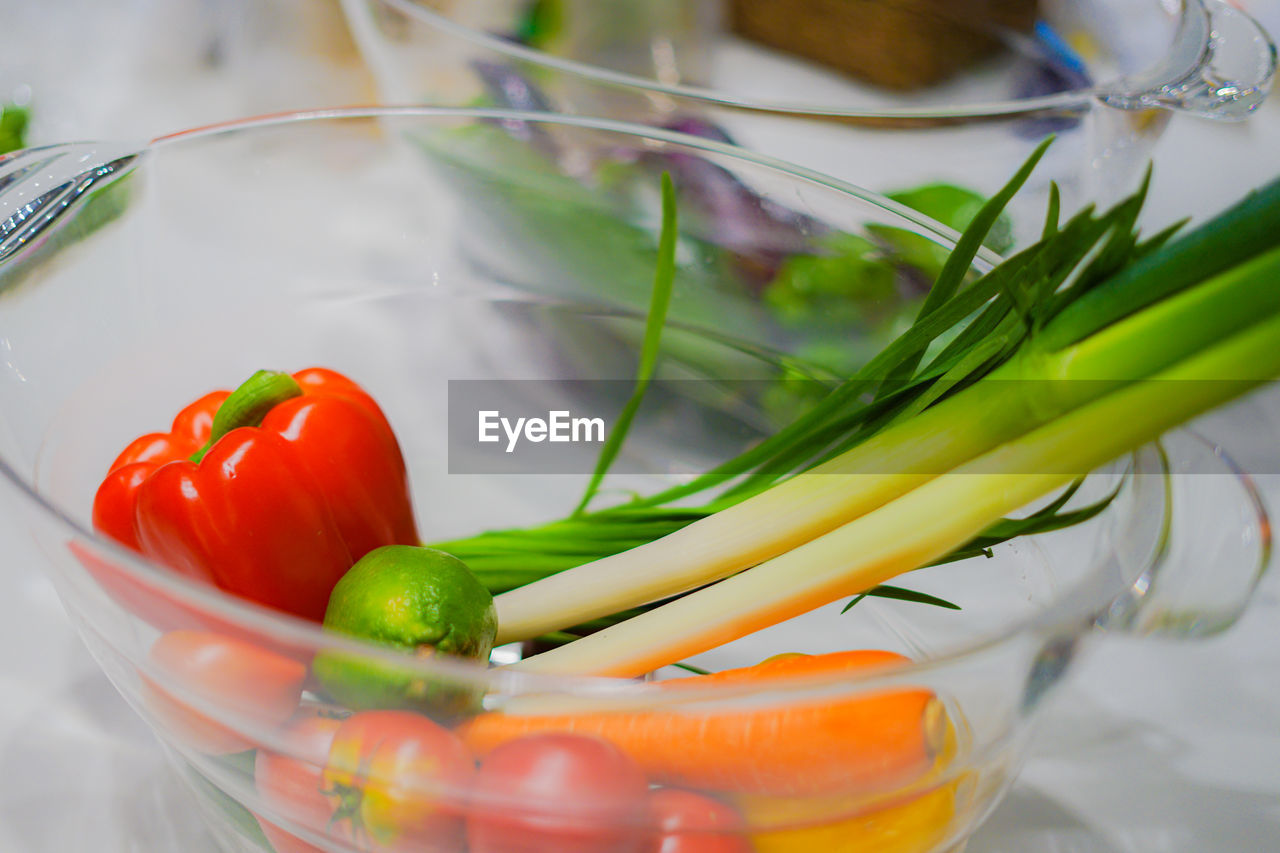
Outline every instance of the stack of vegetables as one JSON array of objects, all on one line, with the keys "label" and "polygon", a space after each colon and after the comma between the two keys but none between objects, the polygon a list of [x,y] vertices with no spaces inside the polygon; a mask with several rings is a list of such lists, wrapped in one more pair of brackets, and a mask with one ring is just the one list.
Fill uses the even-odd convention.
[{"label": "stack of vegetables", "polygon": [[[404,463],[390,424],[372,398],[348,378],[318,367],[291,375],[262,371],[235,391],[210,393],[180,412],[168,433],[140,437],[119,456],[95,498],[94,521],[100,531],[179,573],[342,633],[418,656],[448,655],[486,662],[494,645],[536,639],[544,650],[511,666],[533,672],[636,677],[842,598],[875,594],[934,604],[946,602],[887,583],[916,568],[971,556],[1015,536],[1068,526],[1105,510],[1106,502],[1066,510],[1079,477],[1168,429],[1280,375],[1280,180],[1185,235],[1175,227],[1144,239],[1135,228],[1146,189],[1105,213],[1086,209],[1062,223],[1052,203],[1039,241],[975,280],[966,278],[976,252],[1044,148],[981,208],[938,274],[913,325],[831,393],[759,445],[684,484],[601,508],[599,490],[652,381],[675,277],[676,205],[672,183],[664,178],[659,258],[635,385],[579,504],[562,519],[528,529],[489,531],[424,547],[417,538]],[[681,691],[890,670],[907,660],[878,650],[775,658],[755,666],[666,682],[671,705],[624,713],[603,708],[509,708],[484,711],[478,687],[434,681],[388,657],[335,648],[305,660],[220,632],[180,630],[164,634],[152,650],[151,711],[198,750],[225,755],[258,746],[201,714],[187,694],[243,698],[291,747],[257,752],[258,792],[290,826],[380,849],[407,849],[418,842],[479,853],[514,850],[783,850],[820,839],[759,829],[759,816],[800,798],[921,786],[913,802],[878,812],[879,826],[897,826],[907,851],[929,849],[949,814],[947,788],[926,784],[945,762],[952,729],[939,697],[910,686],[793,707],[690,711],[680,706]],[[314,849],[296,833],[264,818],[261,825],[278,851]],[[914,836],[894,823],[903,808],[933,815]],[[135,610],[138,598],[108,576],[108,589]],[[1059,496],[1031,515],[1005,517],[1056,491]]]}]

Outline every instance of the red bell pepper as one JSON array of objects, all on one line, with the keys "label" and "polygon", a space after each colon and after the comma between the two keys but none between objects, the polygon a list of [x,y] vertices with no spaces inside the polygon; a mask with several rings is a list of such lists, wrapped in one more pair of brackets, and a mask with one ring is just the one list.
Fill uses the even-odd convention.
[{"label": "red bell pepper", "polygon": [[403,458],[388,421],[372,398],[348,378],[321,367],[289,375],[261,372],[234,393],[216,392],[197,400],[178,414],[169,433],[141,436],[116,459],[95,497],[93,519],[96,529],[174,570],[268,606],[318,621],[322,619],[332,587],[355,561],[374,548],[391,544],[418,544]]}]

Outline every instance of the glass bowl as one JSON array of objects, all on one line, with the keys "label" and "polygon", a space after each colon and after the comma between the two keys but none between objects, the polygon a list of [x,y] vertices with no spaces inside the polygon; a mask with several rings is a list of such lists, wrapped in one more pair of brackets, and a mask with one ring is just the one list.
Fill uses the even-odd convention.
[{"label": "glass bowl", "polygon": [[[638,679],[554,676],[506,668],[529,650],[524,644],[498,647],[489,668],[445,656],[417,657],[322,631],[317,624],[240,599],[150,562],[91,529],[92,496],[111,459],[134,436],[162,428],[185,402],[266,366],[294,370],[316,363],[347,373],[378,399],[402,443],[420,533],[426,542],[556,518],[573,508],[591,463],[564,458],[539,472],[472,459],[465,440],[476,420],[461,391],[477,387],[517,392],[537,406],[616,407],[631,378],[641,313],[585,302],[563,287],[563,266],[531,263],[529,246],[494,238],[475,217],[477,176],[440,153],[443,141],[497,132],[546,133],[626,166],[637,148],[723,167],[756,192],[854,236],[890,227],[943,247],[951,232],[861,189],[710,141],[610,121],[463,109],[402,108],[281,115],[180,133],[139,146],[90,143],[30,149],[0,159],[0,481],[37,545],[69,615],[108,677],[153,728],[226,850],[461,850],[463,827],[485,826],[528,851],[657,849],[657,797],[685,798],[685,841],[727,843],[733,851],[872,850],[914,853],[959,849],[1016,774],[1040,705],[1100,627],[1192,635],[1222,630],[1239,614],[1269,556],[1268,523],[1252,486],[1221,449],[1184,430],[1086,477],[1074,503],[1117,493],[1107,510],[1079,526],[1007,542],[982,556],[914,572],[907,583],[960,604],[960,612],[874,597],[843,614],[844,599],[686,661],[709,671],[747,665],[779,653],[877,649],[904,656],[863,670],[672,687],[684,671],[671,666]],[[719,330],[672,325],[651,391],[608,491],[649,490],[674,483],[753,443],[790,402],[741,388],[772,388],[802,364],[726,315]],[[537,719],[552,715],[658,720],[684,734],[636,755],[650,782],[606,798],[473,788],[467,756],[442,773],[457,727],[477,752],[476,719]],[[346,713],[309,669],[316,655],[346,655],[430,689],[413,711]],[[718,243],[691,217],[681,220],[676,300],[709,298],[727,262],[751,247]],[[657,227],[651,191],[622,182],[580,221],[595,235],[606,221],[653,257]],[[525,197],[563,203],[562,184],[503,165],[500,174]],[[736,743],[691,733],[723,717],[777,720]],[[606,245],[619,271],[632,261],[615,241]],[[396,755],[371,758],[385,737],[398,738]],[[364,747],[347,726],[368,723]]]},{"label": "glass bowl", "polygon": [[[1060,184],[1065,211],[1090,202],[1108,204],[1134,189],[1173,110],[1219,119],[1241,119],[1259,104],[1269,89],[1277,58],[1270,38],[1249,16],[1219,0],[1106,0],[951,4],[922,0],[879,4],[792,3],[786,6],[743,0],[733,2],[653,0],[623,4],[578,0],[342,0],[352,29],[386,103],[479,104],[611,117],[670,127],[692,128],[895,196],[929,202],[907,192],[940,182],[989,196],[1040,139],[1051,133],[1059,137],[1048,163],[1012,204],[1013,234],[1020,243],[1036,238],[1050,180]],[[821,46],[823,30],[832,30],[826,59],[851,60],[858,77],[738,35],[744,30],[772,44],[778,32],[803,32]],[[971,60],[912,88],[894,80],[897,70],[909,76],[957,50]],[[954,227],[973,209],[952,201],[925,211]],[[1011,11],[1000,23],[975,16],[976,8]],[[747,20],[759,16],[789,15],[789,22]]]}]

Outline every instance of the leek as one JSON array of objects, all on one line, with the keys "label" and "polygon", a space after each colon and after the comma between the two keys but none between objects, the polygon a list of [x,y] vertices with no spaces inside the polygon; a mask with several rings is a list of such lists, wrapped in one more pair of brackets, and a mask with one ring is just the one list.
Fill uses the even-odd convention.
[{"label": "leek", "polygon": [[[1029,528],[1000,518],[1188,418],[1280,374],[1280,181],[1272,183],[1220,216],[1174,242],[1172,228],[1144,241],[1134,228],[1146,189],[1101,215],[1087,209],[1062,224],[1052,203],[1042,240],[967,285],[960,278],[1008,196],[1025,180],[1042,148],[966,230],[914,325],[810,411],[748,452],[683,485],[606,509],[579,512],[564,520],[523,531],[495,531],[437,546],[463,558],[498,594],[499,642],[551,635],[586,624],[604,629],[516,665],[538,671],[632,675],[685,657],[846,595],[860,596],[908,570],[972,554]],[[701,507],[672,504],[713,489],[713,496]],[[1049,529],[1072,515],[1031,519]],[[655,315],[645,337],[656,341]],[[607,463],[593,477],[589,500]]]},{"label": "leek", "polygon": [[[1191,417],[1280,375],[1280,316],[1272,316],[1146,380],[1130,384],[999,447],[826,534],[716,584],[557,649],[530,658],[514,666],[540,672],[632,676],[709,649],[917,568],[957,548],[990,523]],[[1259,270],[1259,284],[1269,286],[1280,280],[1280,252],[1272,252]]]}]

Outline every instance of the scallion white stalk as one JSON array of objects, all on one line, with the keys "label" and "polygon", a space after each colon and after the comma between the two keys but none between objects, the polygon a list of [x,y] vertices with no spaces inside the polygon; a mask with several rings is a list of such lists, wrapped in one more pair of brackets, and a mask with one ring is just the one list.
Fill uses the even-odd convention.
[{"label": "scallion white stalk", "polygon": [[1280,311],[1280,250],[1272,250],[1116,323],[1059,352],[1044,352],[1033,337],[1019,354],[977,384],[876,435],[833,460],[651,543],[556,574],[496,596],[500,643],[535,636],[696,589],[783,554],[883,506],[1003,443],[1021,436],[1126,383],[1141,380]]},{"label": "scallion white stalk", "polygon": [[[1280,375],[1280,316],[1272,315],[1140,382],[1128,384],[919,486],[904,495],[832,531],[736,575],[609,628],[515,664],[518,669],[538,672],[633,676],[701,652],[920,567],[958,547],[990,523],[1192,417]],[[1273,275],[1267,285],[1273,286],[1280,276]]]}]

